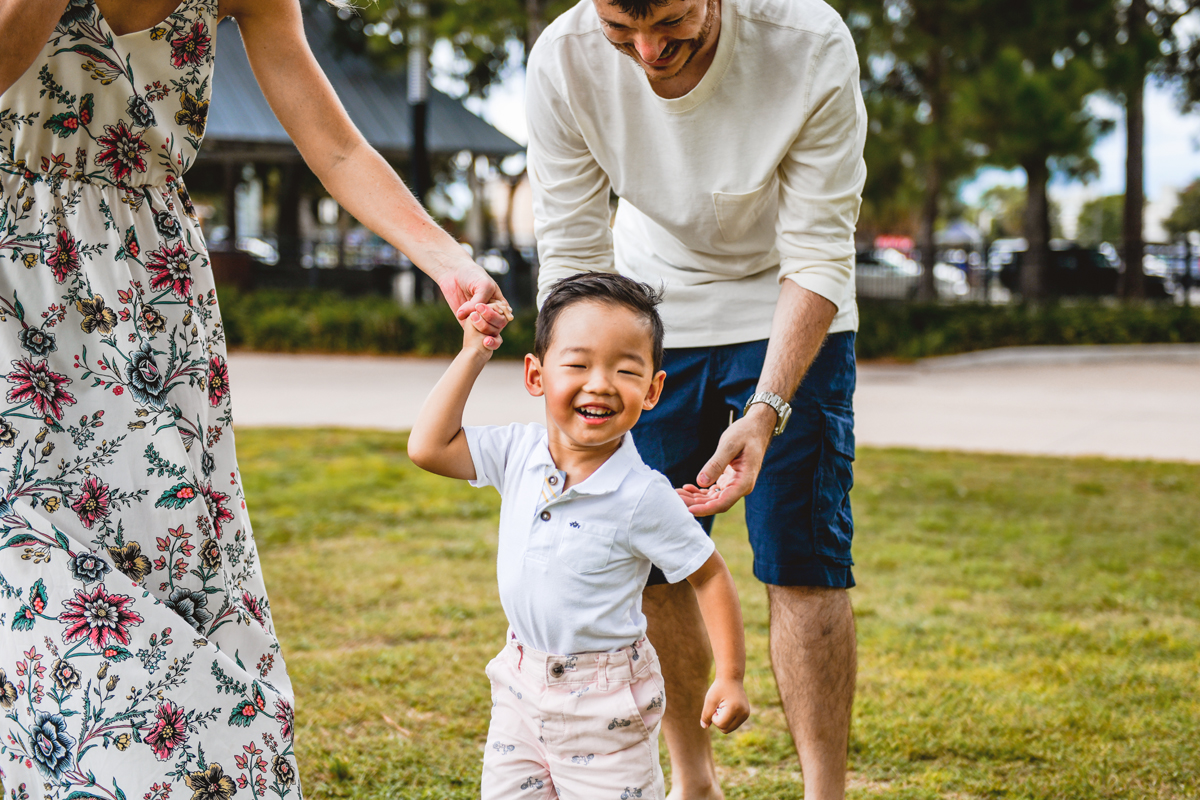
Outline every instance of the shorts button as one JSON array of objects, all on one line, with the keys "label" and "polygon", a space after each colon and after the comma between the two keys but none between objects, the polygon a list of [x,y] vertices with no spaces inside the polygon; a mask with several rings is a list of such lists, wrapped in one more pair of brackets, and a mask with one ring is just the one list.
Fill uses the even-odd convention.
[{"label": "shorts button", "polygon": [[558,480],[558,476],[550,476],[548,479],[548,483],[552,486],[557,485]]},{"label": "shorts button", "polygon": [[551,674],[555,677],[561,677],[564,673],[564,667],[560,664],[555,663],[550,670]]},{"label": "shorts button", "polygon": [[551,518],[551,513],[547,510],[541,511],[540,518],[544,521],[549,521]]}]

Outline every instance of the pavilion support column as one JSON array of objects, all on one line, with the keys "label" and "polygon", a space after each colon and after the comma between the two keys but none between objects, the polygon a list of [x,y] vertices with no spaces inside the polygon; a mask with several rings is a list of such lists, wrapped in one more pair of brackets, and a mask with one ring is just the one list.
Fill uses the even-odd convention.
[{"label": "pavilion support column", "polygon": [[278,210],[276,233],[281,267],[289,269],[300,269],[301,251],[300,222],[300,188],[303,163],[298,161],[288,161],[281,165],[279,187],[276,201]]},{"label": "pavilion support column", "polygon": [[224,163],[224,199],[226,223],[228,230],[226,249],[230,251],[236,251],[238,234],[237,225],[237,197],[236,192],[239,181],[239,167],[234,161],[230,160]]},{"label": "pavilion support column", "polygon": [[478,159],[472,152],[469,166],[466,171],[467,182],[472,196],[472,204],[467,216],[465,237],[477,256],[487,247],[485,230],[486,222],[484,203],[484,187],[477,170]]}]

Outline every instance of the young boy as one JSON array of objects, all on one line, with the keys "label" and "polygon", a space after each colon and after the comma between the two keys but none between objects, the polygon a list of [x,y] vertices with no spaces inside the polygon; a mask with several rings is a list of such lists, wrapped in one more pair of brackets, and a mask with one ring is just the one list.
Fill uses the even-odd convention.
[{"label": "young boy", "polygon": [[654,407],[662,389],[662,323],[655,308],[660,298],[647,286],[616,275],[584,272],[561,281],[548,296],[536,322],[535,353],[525,358],[525,383],[530,394],[546,398],[546,424],[462,428],[462,415],[471,387],[500,341],[464,324],[464,347],[423,405],[407,447],[412,461],[430,472],[496,487],[502,495],[497,563],[500,597],[510,625],[508,645],[486,668],[492,684],[492,716],[484,758],[482,798],[661,798],[665,796],[656,740],[666,701],[663,681],[641,611],[641,594],[653,561],[673,582],[686,579],[694,586],[714,652],[717,671],[698,724],[730,732],[746,721],[750,711],[743,687],[744,641],[739,599],[726,564],[665,478],[642,463],[629,432],[643,411]]}]

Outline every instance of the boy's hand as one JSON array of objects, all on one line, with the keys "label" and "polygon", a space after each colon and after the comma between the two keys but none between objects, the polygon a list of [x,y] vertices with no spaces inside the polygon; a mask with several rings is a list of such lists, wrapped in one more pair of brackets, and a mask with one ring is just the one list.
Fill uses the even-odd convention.
[{"label": "boy's hand", "polygon": [[717,678],[707,692],[701,720],[701,728],[707,728],[710,723],[726,734],[731,733],[747,720],[751,712],[742,681],[738,680]]},{"label": "boy's hand", "polygon": [[513,318],[510,307],[504,301],[497,301],[490,304],[479,303],[467,317],[463,325],[464,333],[463,349],[479,351],[489,357],[502,343],[502,338],[499,333],[490,334],[485,332],[492,326],[486,320],[498,316],[509,322]]}]

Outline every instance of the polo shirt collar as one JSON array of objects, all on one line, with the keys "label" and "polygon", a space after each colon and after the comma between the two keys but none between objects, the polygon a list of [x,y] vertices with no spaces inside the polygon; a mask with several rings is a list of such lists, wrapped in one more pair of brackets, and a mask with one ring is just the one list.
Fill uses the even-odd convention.
[{"label": "polo shirt collar", "polygon": [[[600,495],[616,491],[630,471],[642,461],[634,443],[632,434],[627,431],[620,446],[605,463],[584,481],[571,487],[563,495],[573,494]],[[527,469],[544,468],[558,469],[548,449],[548,434],[544,433],[541,443],[531,454],[526,464]]]}]

